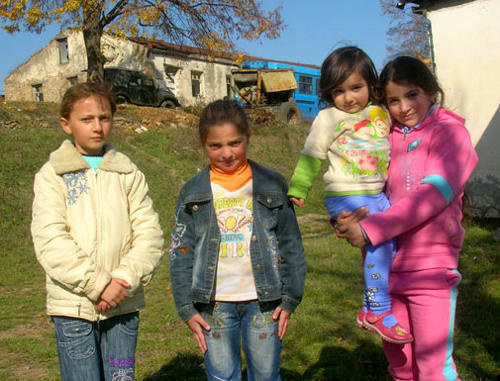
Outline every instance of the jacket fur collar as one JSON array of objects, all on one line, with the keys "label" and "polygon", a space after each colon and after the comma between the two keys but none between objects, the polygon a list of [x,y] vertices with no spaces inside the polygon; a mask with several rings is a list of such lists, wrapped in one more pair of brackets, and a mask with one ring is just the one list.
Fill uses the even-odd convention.
[{"label": "jacket fur collar", "polygon": [[[86,161],[69,140],[65,140],[58,149],[50,154],[49,161],[57,174],[61,175],[69,172],[73,172],[85,169],[89,169],[90,167]],[[103,160],[99,166],[99,170],[122,173],[126,174],[133,171],[133,166],[129,158],[125,155],[115,150],[112,145],[106,144],[104,148],[104,152]]]}]

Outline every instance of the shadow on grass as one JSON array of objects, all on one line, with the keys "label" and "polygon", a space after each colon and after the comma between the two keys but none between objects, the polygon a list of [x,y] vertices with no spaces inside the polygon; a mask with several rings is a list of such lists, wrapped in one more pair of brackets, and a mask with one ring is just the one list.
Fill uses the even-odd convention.
[{"label": "shadow on grass", "polygon": [[203,366],[203,357],[190,354],[179,354],[155,373],[145,377],[144,380],[149,381],[177,380],[194,381],[202,380],[206,379],[205,372]]},{"label": "shadow on grass", "polygon": [[475,219],[473,225],[468,225],[467,233],[460,259],[459,271],[463,274],[463,281],[459,288],[456,317],[456,324],[457,334],[455,338],[455,351],[454,356],[460,370],[465,368],[475,379],[484,380],[499,379],[500,373],[500,330],[498,330],[498,314],[500,310],[500,302],[498,290],[500,262],[499,251],[499,244],[493,238],[493,232],[500,228],[500,219]]},{"label": "shadow on grass", "polygon": [[[499,330],[493,327],[498,327],[498,314],[500,310],[500,303],[485,292],[482,282],[493,275],[489,273],[468,273],[465,267],[463,272],[471,279],[469,283],[459,288],[460,292],[458,300],[456,327],[460,330],[455,340],[455,359],[462,367],[464,366],[480,380],[498,379],[500,375],[500,348],[498,344],[500,340]],[[483,353],[483,356],[474,356],[473,353]],[[485,362],[485,355],[491,359]]]},{"label": "shadow on grass", "polygon": [[382,350],[368,341],[361,341],[357,347],[352,351],[340,346],[325,346],[321,351],[319,360],[313,364],[306,370],[301,378],[303,380],[349,380],[353,381],[360,380],[389,380],[386,369],[387,363]]},{"label": "shadow on grass", "polygon": [[[153,374],[149,375],[144,378],[144,381],[158,381],[171,380],[195,381],[207,379],[206,377],[203,365],[203,357],[190,354],[180,354],[173,359],[159,370]],[[303,380],[303,377],[296,371],[281,369],[281,376],[283,380]],[[247,378],[246,369],[241,372],[244,380]]]}]

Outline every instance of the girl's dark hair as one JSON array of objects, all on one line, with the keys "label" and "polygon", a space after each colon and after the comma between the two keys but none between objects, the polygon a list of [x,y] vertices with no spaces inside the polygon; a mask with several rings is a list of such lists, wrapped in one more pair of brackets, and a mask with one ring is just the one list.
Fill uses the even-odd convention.
[{"label": "girl's dark hair", "polygon": [[333,104],[333,99],[331,94],[332,90],[342,83],[354,72],[358,72],[368,84],[370,91],[370,97],[372,101],[376,100],[377,78],[377,73],[374,64],[367,54],[362,50],[354,46],[347,46],[335,50],[323,61],[321,69],[320,88],[321,100]]},{"label": "girl's dark hair", "polygon": [[430,69],[421,61],[416,58],[408,56],[399,56],[386,64],[380,75],[379,82],[381,95],[385,104],[386,100],[386,87],[389,82],[393,82],[400,85],[409,84],[417,86],[429,94],[440,94],[439,102],[442,106],[444,99],[444,93]]},{"label": "girl's dark hair", "polygon": [[202,110],[199,121],[199,135],[202,144],[205,144],[208,134],[210,128],[214,126],[222,125],[225,123],[230,123],[234,125],[239,133],[248,137],[250,132],[247,118],[245,112],[237,102],[233,100],[218,100],[209,104]]},{"label": "girl's dark hair", "polygon": [[110,88],[106,84],[100,83],[89,82],[87,83],[79,83],[69,88],[65,93],[61,102],[60,109],[60,116],[66,119],[70,119],[70,114],[75,103],[80,100],[92,96],[96,96],[108,101],[113,116],[116,111],[116,102],[113,94]]}]

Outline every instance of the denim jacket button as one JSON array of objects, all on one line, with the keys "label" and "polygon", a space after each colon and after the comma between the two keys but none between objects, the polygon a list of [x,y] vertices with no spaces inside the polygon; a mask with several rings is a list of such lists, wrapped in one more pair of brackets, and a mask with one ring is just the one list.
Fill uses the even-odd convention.
[{"label": "denim jacket button", "polygon": [[268,204],[271,204],[272,203],[272,199],[271,198],[267,198],[267,200],[266,200]]},{"label": "denim jacket button", "polygon": [[196,205],[193,205],[192,210],[194,211],[198,211],[198,205],[194,204]]},{"label": "denim jacket button", "polygon": [[264,294],[265,296],[269,296],[270,295],[269,292],[265,292]]},{"label": "denim jacket button", "polygon": [[252,241],[255,241],[253,242],[257,241],[257,236],[255,235],[252,236]]},{"label": "denim jacket button", "polygon": [[256,267],[256,269],[260,270],[261,269],[261,265],[259,264],[257,264]]}]

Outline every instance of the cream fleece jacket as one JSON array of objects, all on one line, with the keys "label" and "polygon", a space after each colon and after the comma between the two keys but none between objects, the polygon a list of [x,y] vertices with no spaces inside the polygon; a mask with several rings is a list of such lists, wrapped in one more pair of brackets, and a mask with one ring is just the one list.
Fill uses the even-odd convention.
[{"label": "cream fleece jacket", "polygon": [[[106,145],[103,160],[95,173],[70,141],[64,141],[59,149],[51,153],[49,160],[35,176],[33,214],[31,229],[36,256],[46,273],[47,301],[47,314],[52,315],[74,317],[95,321],[139,310],[144,307],[143,287],[148,283],[159,264],[163,251],[163,238],[157,214],[154,210],[152,201],[148,195],[148,187],[144,176],[129,158]],[[94,310],[94,304],[112,277],[123,279],[131,285],[130,296],[119,305],[103,314],[97,314]]]}]

